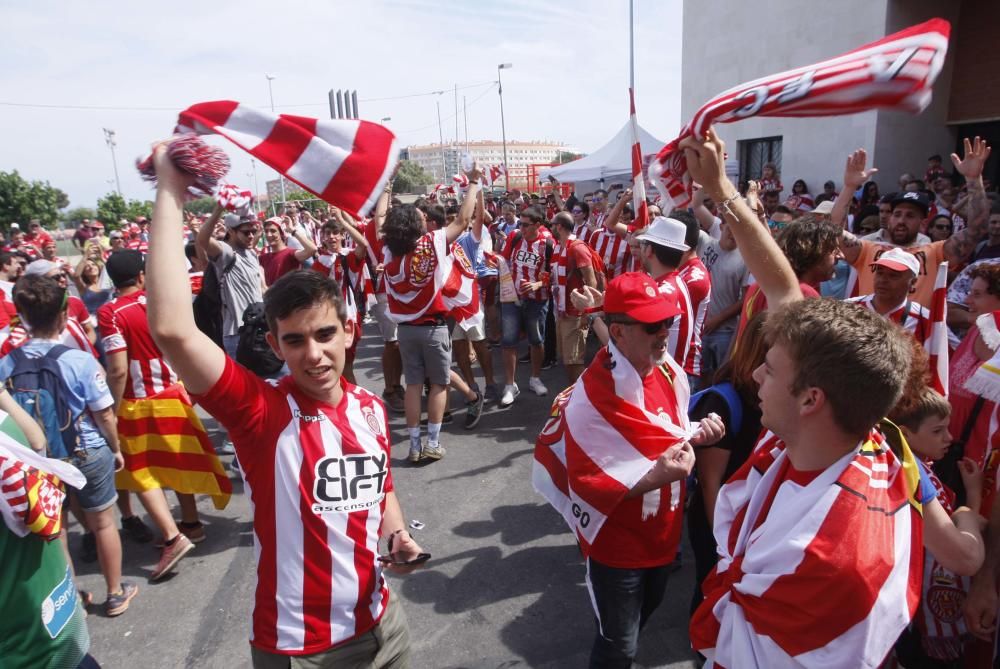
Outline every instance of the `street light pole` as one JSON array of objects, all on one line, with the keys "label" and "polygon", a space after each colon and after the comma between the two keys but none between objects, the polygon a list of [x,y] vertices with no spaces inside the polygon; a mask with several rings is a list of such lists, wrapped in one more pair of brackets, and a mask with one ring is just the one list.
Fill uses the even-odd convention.
[{"label": "street light pole", "polygon": [[111,152],[112,159],[117,193],[122,197],[122,194],[116,160],[115,149],[116,144],[115,137],[115,131],[107,128],[103,128],[106,142]]},{"label": "street light pole", "polygon": [[[270,75],[265,73],[268,84],[270,103],[272,113],[275,113],[275,108],[273,94],[272,82],[276,77]],[[282,204],[284,205],[286,201],[286,195],[283,175],[279,174],[278,173],[279,179],[280,192],[282,200]]]},{"label": "street light pole", "polygon": [[439,128],[439,138],[442,163],[442,174],[441,183],[444,183],[447,176],[447,166],[443,141],[443,130],[440,111],[440,94],[444,92],[440,92],[437,102],[437,112]]},{"label": "street light pole", "polygon": [[508,162],[506,140],[503,102],[502,95],[502,82],[500,70],[513,68],[511,63],[503,63],[497,65],[498,75],[498,92],[500,105],[502,137],[504,161],[504,172],[505,184],[509,191],[510,171],[510,167]]}]

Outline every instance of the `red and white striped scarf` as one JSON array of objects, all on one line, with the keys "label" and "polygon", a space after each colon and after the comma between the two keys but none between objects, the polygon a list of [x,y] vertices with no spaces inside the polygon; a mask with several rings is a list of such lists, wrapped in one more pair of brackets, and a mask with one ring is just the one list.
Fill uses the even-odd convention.
[{"label": "red and white striped scarf", "polygon": [[589,239],[589,244],[604,262],[607,282],[624,273],[626,254],[630,251],[626,240],[607,228],[601,228],[591,235]]},{"label": "red and white striped scarf", "polygon": [[691,198],[691,180],[683,153],[677,149],[680,142],[691,135],[701,137],[712,124],[732,122],[755,116],[806,117],[850,114],[878,108],[885,108],[919,113],[930,103],[932,86],[944,63],[950,30],[949,22],[940,19],[933,19],[826,61],[755,80],[732,88],[718,95],[699,109],[677,138],[664,147],[650,165],[649,176],[666,200],[673,201],[665,209],[688,206]]},{"label": "red and white striped scarf", "polygon": [[692,646],[710,660],[705,667],[782,667],[791,666],[878,667],[916,611],[921,589],[923,552],[921,508],[914,495],[920,477],[916,464],[904,443],[904,460],[897,459],[881,433],[873,429],[866,441],[805,484],[790,476],[790,463],[782,441],[767,432],[749,459],[719,491],[713,530],[721,558],[703,585],[705,599],[690,621]]},{"label": "red and white striped scarf", "polygon": [[217,192],[216,197],[217,201],[221,207],[227,211],[243,213],[248,212],[253,200],[253,194],[251,190],[247,189],[242,189],[236,185],[227,183],[220,186]]},{"label": "red and white striped scarf", "polygon": [[285,114],[277,115],[231,101],[222,100],[195,104],[179,114],[177,132],[214,133],[221,135],[316,196],[359,218],[373,207],[398,160],[395,136],[381,124],[360,120],[322,120]]},{"label": "red and white striped scarf", "polygon": [[472,265],[461,246],[454,242],[448,250],[446,232],[442,229],[428,233],[432,265],[427,276],[417,276],[408,261],[410,254],[399,259],[394,258],[387,246],[383,249],[385,269],[384,273],[390,318],[398,323],[408,323],[421,319],[439,297],[451,316],[466,328],[480,324],[484,318],[479,302],[478,286]]},{"label": "red and white striped scarf", "polygon": [[[597,356],[578,381],[557,396],[548,421],[536,441],[532,479],[534,487],[563,517],[579,541],[582,553],[586,557],[608,517],[629,491],[652,468],[656,461],[670,446],[690,438],[693,433],[685,411],[689,400],[689,389],[684,371],[671,360],[650,372],[663,377],[662,382],[669,385],[665,392],[673,394],[680,409],[678,416],[658,415],[645,409],[643,381],[634,368],[610,342]],[[652,517],[661,505],[661,492],[658,488],[643,495],[643,518]],[[683,503],[683,482],[679,481],[669,485],[671,507]]]},{"label": "red and white striped scarf", "polygon": [[483,186],[492,186],[499,177],[506,174],[506,170],[503,164],[489,166],[482,170]]},{"label": "red and white striped scarf", "polygon": [[949,358],[950,354],[949,339],[950,333],[946,322],[947,310],[948,262],[939,263],[937,275],[936,275],[930,308],[931,334],[929,340],[924,344],[928,352],[931,375],[930,386],[944,397],[948,398],[949,378]]},{"label": "red and white striped scarf", "polygon": [[45,457],[18,443],[5,433],[0,433],[0,516],[10,531],[21,538],[33,533],[47,540],[58,539],[61,529],[62,508],[65,497],[62,482],[77,488],[83,488],[86,483],[84,475],[72,465],[57,459]]}]

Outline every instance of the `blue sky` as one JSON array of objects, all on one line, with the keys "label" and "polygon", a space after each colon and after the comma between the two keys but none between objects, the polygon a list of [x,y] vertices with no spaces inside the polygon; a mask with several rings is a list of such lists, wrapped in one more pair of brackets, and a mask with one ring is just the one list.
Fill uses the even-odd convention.
[{"label": "blue sky", "polygon": [[[500,139],[500,116],[495,81],[497,63],[513,63],[513,69],[503,71],[507,139],[559,141],[586,152],[598,148],[628,120],[628,0],[535,1],[513,0],[493,4],[452,1],[406,0],[161,3],[72,2],[24,3],[0,0],[7,31],[0,48],[0,104],[53,105],[57,108],[0,105],[0,116],[7,131],[0,154],[0,171],[19,170],[26,178],[46,180],[70,194],[71,206],[93,206],[98,197],[114,189],[111,159],[101,128],[116,130],[118,164],[123,193],[130,198],[151,198],[151,192],[134,170],[134,159],[172,130],[178,111],[195,102],[226,98],[262,107],[269,106],[266,73],[272,75],[276,111],[328,117],[327,90],[357,89],[361,118],[376,120],[387,117],[402,146],[438,141],[436,101],[440,100],[445,142],[455,137],[455,84],[459,84],[459,137],[464,139],[463,96],[467,102],[469,139]],[[636,86],[639,123],[664,141],[679,131],[681,0],[636,0]],[[253,188],[249,158],[233,146],[223,143],[234,162],[230,181]],[[274,173],[258,163],[259,189]],[[441,90],[445,94],[384,99]],[[71,105],[115,109],[66,109]]]}]

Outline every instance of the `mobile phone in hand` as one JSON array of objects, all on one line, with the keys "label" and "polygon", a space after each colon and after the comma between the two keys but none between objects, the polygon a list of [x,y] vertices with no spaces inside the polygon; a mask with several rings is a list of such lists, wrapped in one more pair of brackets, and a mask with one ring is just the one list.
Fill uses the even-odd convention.
[{"label": "mobile phone in hand", "polygon": [[427,561],[431,558],[431,554],[426,552],[420,553],[414,559],[407,561],[397,561],[390,555],[381,555],[377,556],[378,561],[387,564],[402,566],[413,566],[425,563]]}]

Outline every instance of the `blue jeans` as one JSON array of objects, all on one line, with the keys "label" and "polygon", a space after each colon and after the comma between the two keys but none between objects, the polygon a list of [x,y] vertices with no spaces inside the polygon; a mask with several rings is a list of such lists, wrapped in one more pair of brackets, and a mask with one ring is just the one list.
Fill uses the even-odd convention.
[{"label": "blue jeans", "polygon": [[96,448],[90,448],[79,451],[71,455],[68,462],[78,469],[84,476],[87,484],[81,489],[72,489],[72,493],[79,499],[82,510],[90,512],[99,512],[110,507],[116,502],[118,497],[115,487],[115,462],[114,455],[109,446],[103,446]]},{"label": "blue jeans", "polygon": [[526,333],[529,343],[534,346],[542,345],[545,339],[546,317],[548,310],[548,301],[528,299],[522,299],[520,306],[514,303],[501,303],[502,347],[514,347],[518,345],[522,329]]},{"label": "blue jeans", "polygon": [[589,667],[593,669],[630,668],[637,651],[639,633],[664,597],[670,569],[670,563],[656,567],[632,569],[609,567],[589,558],[587,576],[599,616],[598,629],[591,652]]}]

